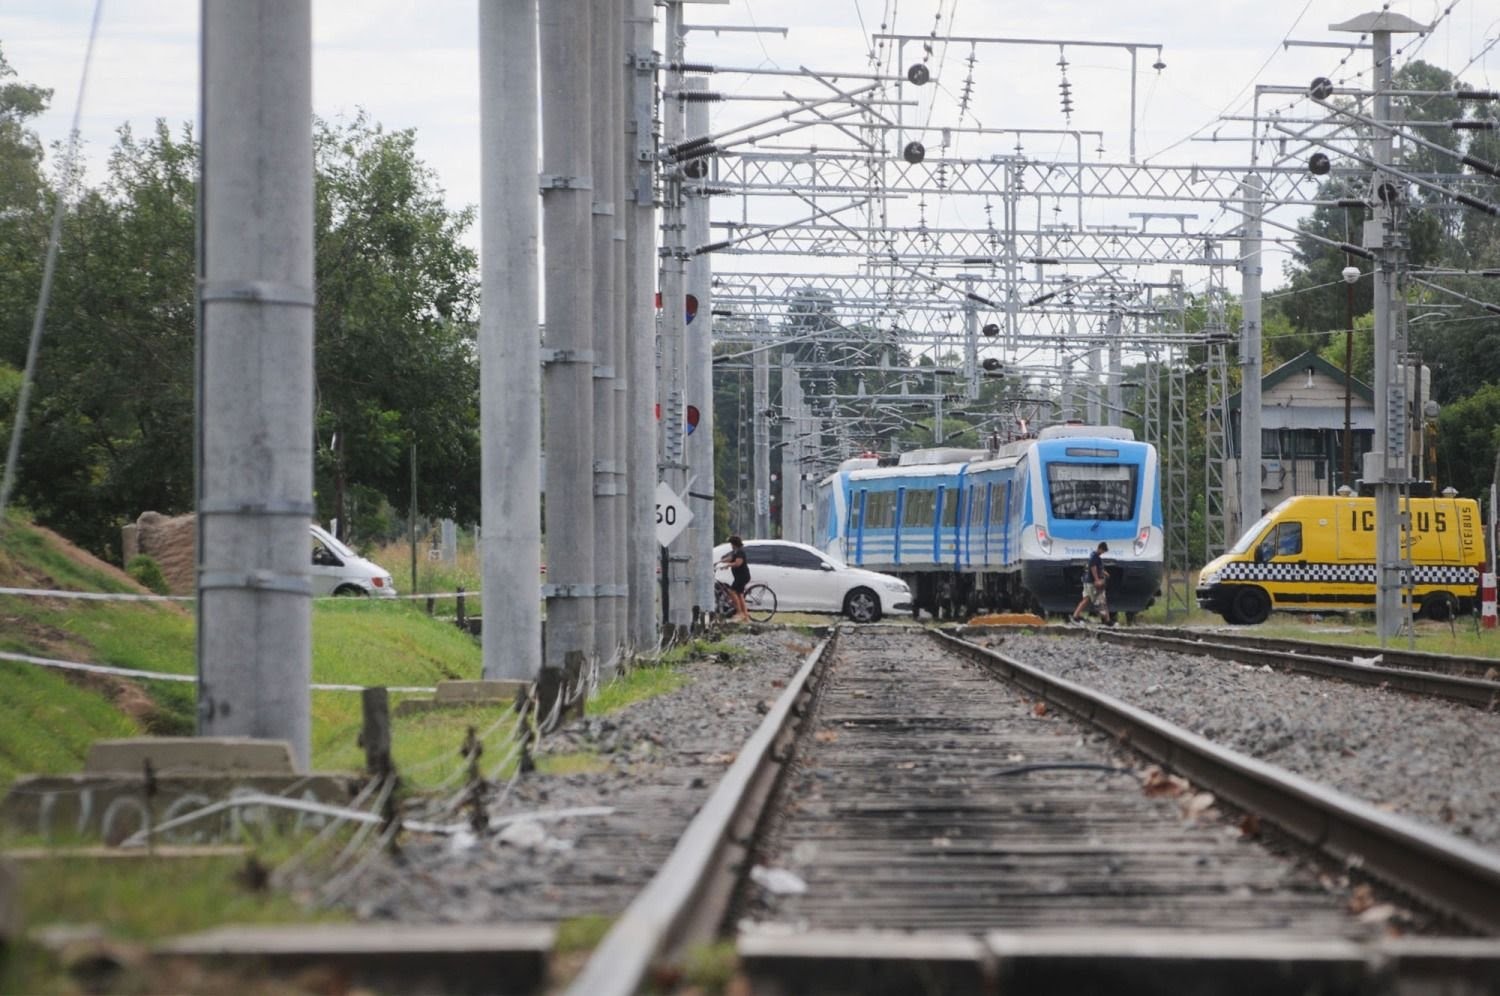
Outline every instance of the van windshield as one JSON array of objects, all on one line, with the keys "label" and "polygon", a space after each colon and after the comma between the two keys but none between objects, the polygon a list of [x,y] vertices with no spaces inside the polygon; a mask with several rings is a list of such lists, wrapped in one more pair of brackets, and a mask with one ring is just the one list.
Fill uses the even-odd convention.
[{"label": "van windshield", "polygon": [[355,552],[341,542],[331,534],[322,530],[318,530],[313,534],[337,555],[347,560],[358,556]]},{"label": "van windshield", "polygon": [[1273,519],[1274,511],[1263,516],[1246,531],[1227,552],[1233,554],[1245,554]]}]

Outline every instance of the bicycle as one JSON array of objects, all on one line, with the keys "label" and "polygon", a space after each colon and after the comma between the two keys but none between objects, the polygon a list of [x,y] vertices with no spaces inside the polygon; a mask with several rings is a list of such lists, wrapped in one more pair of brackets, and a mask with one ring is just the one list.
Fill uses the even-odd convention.
[{"label": "bicycle", "polygon": [[[765,583],[752,583],[746,587],[744,594],[746,611],[752,620],[758,622],[768,622],[774,615],[777,608],[777,599],[773,590]],[[715,615],[722,620],[729,619],[736,613],[729,583],[715,579]]]}]

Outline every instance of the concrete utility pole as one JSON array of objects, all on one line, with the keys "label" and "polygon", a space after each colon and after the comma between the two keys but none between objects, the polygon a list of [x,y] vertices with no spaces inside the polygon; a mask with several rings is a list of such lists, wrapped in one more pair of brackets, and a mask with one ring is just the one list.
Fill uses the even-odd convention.
[{"label": "concrete utility pole", "polygon": [[980,363],[978,354],[979,332],[978,306],[975,297],[976,277],[967,274],[962,277],[965,287],[965,298],[963,304],[965,340],[965,397],[972,402],[979,397],[980,377]]},{"label": "concrete utility pole", "polygon": [[[675,168],[665,171],[662,214],[660,344],[661,471],[663,480],[681,500],[688,488],[685,428],[686,391],[685,256],[687,250],[683,215],[682,170]],[[693,592],[690,575],[692,552],[689,532],[684,530],[669,547],[666,568],[669,625],[684,632],[692,625]],[[681,99],[670,95],[663,98],[661,107],[663,140],[668,149],[683,142],[685,126]],[[667,61],[682,62],[682,5],[674,0],[665,4]],[[681,90],[683,79],[681,71],[669,70],[665,91],[672,95]]]},{"label": "concrete utility pole", "polygon": [[[1365,223],[1363,243],[1376,254],[1374,270],[1375,437],[1373,450],[1365,456],[1363,479],[1373,486],[1376,509],[1377,627],[1382,643],[1397,634],[1408,617],[1402,598],[1402,516],[1399,499],[1403,485],[1409,481],[1405,377],[1398,357],[1405,352],[1406,331],[1396,301],[1404,296],[1407,235],[1404,183],[1379,167],[1392,164],[1392,138],[1386,127],[1377,127],[1369,137],[1376,167],[1371,176],[1373,218]],[[1391,34],[1398,32],[1426,33],[1430,28],[1395,12],[1366,13],[1343,23],[1329,26],[1331,30],[1370,34],[1374,61],[1372,118],[1381,125],[1390,125],[1391,116]]]},{"label": "concrete utility pole", "polygon": [[1087,425],[1101,425],[1101,392],[1100,388],[1101,358],[1099,345],[1096,340],[1090,347],[1087,356],[1088,379],[1087,384]]},{"label": "concrete utility pole", "polygon": [[756,538],[771,538],[772,528],[769,510],[770,498],[770,427],[769,354],[765,347],[755,349],[752,358],[753,487],[755,500],[754,522]]},{"label": "concrete utility pole", "polygon": [[[613,577],[619,593],[611,600],[618,646],[628,655],[638,646],[631,633],[630,612],[630,574],[632,523],[628,468],[632,430],[629,397],[630,328],[633,299],[627,260],[627,217],[630,213],[627,198],[627,172],[633,156],[633,142],[627,132],[627,123],[632,116],[633,60],[626,56],[634,40],[627,41],[628,4],[616,4],[609,23],[611,31],[610,56],[600,67],[613,78],[612,121],[613,167],[610,174],[610,200],[613,205],[611,254],[616,292],[613,303],[614,335],[612,410],[613,450],[617,464],[614,480],[618,496],[613,500],[612,531],[615,541]],[[639,527],[644,529],[648,520],[642,520]]]},{"label": "concrete utility pole", "polygon": [[627,68],[632,86],[632,109],[625,127],[630,158],[630,208],[627,218],[627,298],[629,310],[626,361],[630,373],[626,381],[628,439],[627,483],[629,524],[627,529],[629,600],[629,637],[636,648],[655,647],[657,630],[655,571],[659,562],[653,519],[654,493],[657,481],[656,362],[656,313],[652,305],[657,281],[655,198],[655,73],[652,66],[654,6],[652,0],[633,0],[630,25],[632,62]]},{"label": "concrete utility pole", "polygon": [[479,5],[481,133],[481,317],[479,335],[481,390],[481,441],[483,674],[486,679],[534,680],[541,671],[542,628],[537,569],[541,565],[540,478],[541,427],[538,316],[538,228],[539,224],[536,48],[536,0],[484,0]]},{"label": "concrete utility pole", "polygon": [[543,124],[543,232],[545,251],[545,340],[543,352],[546,411],[546,539],[548,568],[544,668],[571,675],[583,669],[594,650],[594,621],[597,590],[594,549],[594,413],[593,376],[596,359],[594,336],[592,216],[594,181],[590,174],[591,106],[592,63],[587,56],[592,0],[549,0],[539,8]]},{"label": "concrete utility pole", "polygon": [[1242,532],[1259,519],[1261,514],[1262,343],[1262,236],[1263,180],[1258,174],[1251,173],[1243,180],[1244,219],[1240,249],[1240,270],[1242,282],[1242,324],[1239,357],[1241,377],[1239,491],[1239,518],[1235,533]]},{"label": "concrete utility pole", "polygon": [[305,769],[310,755],[310,571],[308,526],[315,513],[312,472],[314,279],[311,89],[311,16],[309,0],[270,0],[256,5],[210,0],[202,5],[203,82],[197,432],[197,600],[198,732],[202,735],[287,739],[298,764]]},{"label": "concrete utility pole", "polygon": [[1122,383],[1123,379],[1122,335],[1122,315],[1118,312],[1112,312],[1106,320],[1108,373],[1106,389],[1108,413],[1106,417],[1107,423],[1112,426],[1122,425],[1123,405]]},{"label": "concrete utility pole", "polygon": [[593,655],[599,664],[601,681],[613,678],[620,650],[625,573],[623,537],[617,534],[618,506],[624,500],[620,456],[616,450],[615,397],[618,331],[617,325],[619,289],[615,277],[615,179],[620,173],[622,119],[617,111],[621,80],[617,67],[623,55],[618,28],[620,13],[616,0],[593,0],[588,30],[591,67],[591,124],[590,137],[593,184],[592,225],[593,273],[593,384],[594,422],[591,428],[595,445],[592,486],[594,497],[593,520],[596,593]]},{"label": "concrete utility pole", "polygon": [[[701,252],[686,260],[685,289],[698,302],[696,316],[686,328],[685,361],[688,404],[699,409],[698,425],[686,439],[688,493],[682,496],[695,515],[689,528],[687,574],[695,605],[706,611],[713,607],[713,574],[710,565],[714,543],[715,451],[714,447],[712,345],[712,255]],[[685,246],[691,251],[710,242],[710,214],[708,197],[699,192],[689,192],[684,199]],[[702,100],[687,104],[687,133],[690,139],[709,134],[708,104]],[[683,81],[684,88],[691,91],[707,91],[707,80],[700,77]],[[709,160],[694,161],[707,171]]]},{"label": "concrete utility pole", "polygon": [[782,412],[781,432],[782,452],[781,499],[783,539],[806,543],[802,503],[803,448],[802,441],[802,403],[800,379],[793,352],[784,349],[781,356]]}]

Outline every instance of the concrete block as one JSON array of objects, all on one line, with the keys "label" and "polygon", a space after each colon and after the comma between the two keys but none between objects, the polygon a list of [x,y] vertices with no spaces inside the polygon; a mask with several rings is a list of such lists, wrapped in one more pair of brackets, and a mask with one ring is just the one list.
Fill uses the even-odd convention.
[{"label": "concrete block", "polygon": [[1388,962],[1388,966],[1398,980],[1399,992],[1426,996],[1487,996],[1500,992],[1500,940],[1489,938],[1406,937],[1383,940],[1378,948]]},{"label": "concrete block", "polygon": [[965,935],[916,934],[878,931],[829,932],[815,931],[797,934],[743,933],[736,943],[741,966],[753,993],[782,996],[822,995],[841,996],[923,993],[993,993],[993,975],[984,944]]},{"label": "concrete block", "polygon": [[1266,993],[1318,993],[1322,996],[1353,996],[1370,992],[1377,979],[1373,954],[1355,941],[1243,934],[1187,934],[1175,931],[1082,929],[1075,931],[1010,931],[989,933],[984,941],[995,961],[999,991],[1009,994],[1067,993],[1082,996],[1128,996],[1132,994],[1171,993],[1181,996],[1259,996]]},{"label": "concrete block", "polygon": [[367,987],[379,992],[422,993],[531,993],[543,991],[556,932],[549,926],[481,926],[382,924],[228,927],[172,939],[156,946],[155,956],[206,958],[218,963],[244,963],[279,973],[299,972],[316,966],[336,968],[352,987]]},{"label": "concrete block", "polygon": [[[118,843],[143,828],[148,818],[143,776],[139,774],[88,774],[20,777],[0,803],[0,822],[48,840],[55,834],[97,837],[109,843]],[[248,792],[290,796],[298,800],[344,805],[353,797],[355,780],[351,775],[246,775],[158,776],[156,793],[150,801],[150,821],[154,827],[236,794]],[[328,821],[328,816],[259,806],[230,808],[157,837],[162,844],[240,840],[243,833],[262,827],[318,828]]]},{"label": "concrete block", "polygon": [[32,847],[8,849],[0,855],[0,861],[8,860],[21,864],[50,860],[118,862],[136,862],[147,859],[176,861],[197,859],[246,858],[254,851],[247,845],[166,845],[151,848],[137,847],[78,846],[74,847]]},{"label": "concrete block", "polygon": [[21,874],[18,865],[0,856],[0,948],[11,940],[20,937],[22,932],[21,905]]},{"label": "concrete block", "polygon": [[439,682],[436,687],[435,702],[443,703],[477,704],[491,702],[513,702],[517,694],[527,688],[528,682],[501,680],[449,680]]},{"label": "concrete block", "polygon": [[293,774],[296,770],[290,746],[286,741],[227,737],[141,737],[98,741],[92,743],[85,762],[84,772],[88,774],[126,773],[139,775],[147,758],[158,775],[274,774]]}]

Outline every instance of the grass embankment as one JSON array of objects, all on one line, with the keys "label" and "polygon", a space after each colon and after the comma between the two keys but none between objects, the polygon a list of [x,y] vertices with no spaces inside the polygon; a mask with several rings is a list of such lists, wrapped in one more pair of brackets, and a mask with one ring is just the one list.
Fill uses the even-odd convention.
[{"label": "grass embankment", "polygon": [[[193,684],[143,678],[82,675],[0,660],[0,791],[20,773],[61,773],[78,769],[93,739],[149,734],[186,735],[194,731],[196,702]],[[195,670],[194,619],[191,610],[178,603],[101,602],[0,595],[0,650],[47,658],[187,676]],[[318,683],[428,687],[443,679],[478,677],[481,664],[480,648],[467,634],[430,617],[414,603],[348,600],[314,602],[312,626],[312,680]],[[0,586],[141,594],[130,578],[16,517],[0,534]],[[313,766],[325,770],[353,770],[363,766],[357,739],[361,718],[358,694],[320,690],[312,694]],[[396,762],[402,765],[455,754],[467,723],[492,721],[493,709],[472,714],[442,713],[397,720],[393,733]],[[440,778],[451,765],[436,765],[427,772]]]}]

